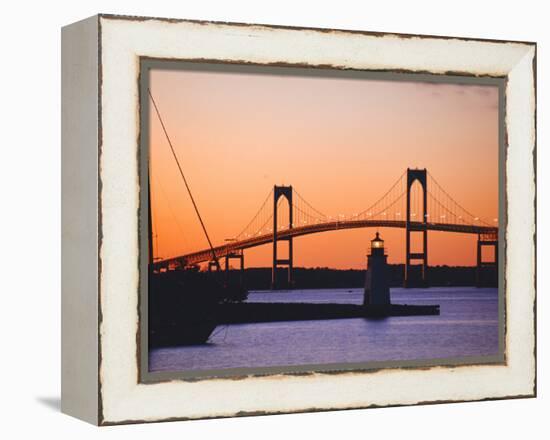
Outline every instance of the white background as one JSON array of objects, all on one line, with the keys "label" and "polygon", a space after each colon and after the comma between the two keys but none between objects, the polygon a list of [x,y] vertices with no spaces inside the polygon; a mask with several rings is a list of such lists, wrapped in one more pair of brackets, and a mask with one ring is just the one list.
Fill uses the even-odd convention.
[{"label": "white background", "polygon": [[[546,51],[550,44],[546,3],[526,0],[507,3],[503,1],[366,1],[299,2],[295,1],[139,1],[49,2],[20,1],[3,3],[0,30],[1,60],[0,125],[0,247],[2,310],[0,317],[0,404],[3,416],[0,426],[0,438],[72,436],[83,438],[130,436],[140,438],[167,436],[183,438],[255,438],[270,439],[314,437],[328,439],[350,437],[475,439],[480,438],[546,438],[550,435],[548,385],[548,324],[546,320],[548,281],[548,232],[542,225],[549,224],[548,189],[548,125],[544,125],[549,98],[550,65]],[[138,15],[425,34],[534,41],[538,42],[538,311],[538,398],[489,402],[332,412],[322,413],[96,428],[59,413],[60,363],[60,27],[99,12]]]}]

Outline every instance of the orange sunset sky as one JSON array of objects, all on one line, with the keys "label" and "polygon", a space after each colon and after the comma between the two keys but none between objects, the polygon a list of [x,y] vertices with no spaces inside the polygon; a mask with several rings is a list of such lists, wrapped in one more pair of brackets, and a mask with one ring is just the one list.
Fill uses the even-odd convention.
[{"label": "orange sunset sky", "polygon": [[[328,215],[350,214],[362,211],[380,197],[408,167],[426,168],[454,199],[475,215],[493,222],[498,216],[498,89],[494,86],[439,84],[330,77],[313,77],[269,74],[153,69],[150,73],[150,87],[213,242],[216,246],[239,233],[256,212],[274,184],[292,185],[312,205]],[[149,118],[151,194],[155,258],[167,258],[206,248],[207,244],[156,115],[151,107]],[[294,239],[294,266],[301,267],[365,268],[369,243],[376,231],[372,229],[357,229],[308,235]],[[429,265],[476,265],[476,235],[429,232]],[[379,229],[387,247],[390,263],[404,263],[405,231],[400,229]],[[245,250],[246,267],[271,266],[272,245]]]}]

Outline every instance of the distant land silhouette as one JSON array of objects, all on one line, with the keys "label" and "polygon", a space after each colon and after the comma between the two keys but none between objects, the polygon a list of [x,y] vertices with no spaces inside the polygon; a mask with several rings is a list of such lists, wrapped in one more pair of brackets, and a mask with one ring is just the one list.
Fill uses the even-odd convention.
[{"label": "distant land silhouette", "polygon": [[[365,270],[353,269],[343,270],[323,267],[311,268],[297,267],[293,269],[295,289],[342,288],[360,288],[364,286],[365,280]],[[476,267],[466,266],[442,266],[428,266],[430,286],[474,286],[476,282]],[[267,267],[260,268],[248,268],[244,270],[245,285],[248,290],[270,290],[271,268]],[[390,274],[390,287],[402,287],[404,279],[404,264],[391,264],[387,266]],[[496,273],[486,273],[484,285],[496,285]],[[239,270],[230,270],[229,276],[234,280]],[[281,269],[282,276],[286,269]]]}]

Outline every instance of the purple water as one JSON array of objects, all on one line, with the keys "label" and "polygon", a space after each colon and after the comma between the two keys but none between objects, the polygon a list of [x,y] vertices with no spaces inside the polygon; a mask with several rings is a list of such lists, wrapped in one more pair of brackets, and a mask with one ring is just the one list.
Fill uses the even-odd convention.
[{"label": "purple water", "polygon": [[[496,288],[453,287],[449,288],[409,289],[395,288],[391,290],[392,302],[402,304],[440,304],[441,315],[437,316],[392,317],[381,320],[353,319],[314,321],[302,321],[231,325],[216,328],[209,344],[200,346],[153,349],[149,355],[150,371],[218,370],[228,368],[253,367],[292,366],[312,364],[352,363],[372,361],[392,361],[492,355],[499,355],[498,338],[498,294]],[[249,302],[286,302],[345,303],[362,304],[362,289],[324,289],[278,292],[250,292]]]}]

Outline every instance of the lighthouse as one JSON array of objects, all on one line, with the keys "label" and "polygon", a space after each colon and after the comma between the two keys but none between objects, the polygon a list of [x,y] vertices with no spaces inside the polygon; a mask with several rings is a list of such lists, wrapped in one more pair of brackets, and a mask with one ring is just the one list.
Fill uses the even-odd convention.
[{"label": "lighthouse", "polygon": [[378,231],[375,237],[371,242],[371,248],[370,253],[367,257],[367,269],[366,274],[363,305],[367,306],[385,306],[390,305],[389,277],[387,265],[387,256],[385,253],[384,242],[380,237]]}]

